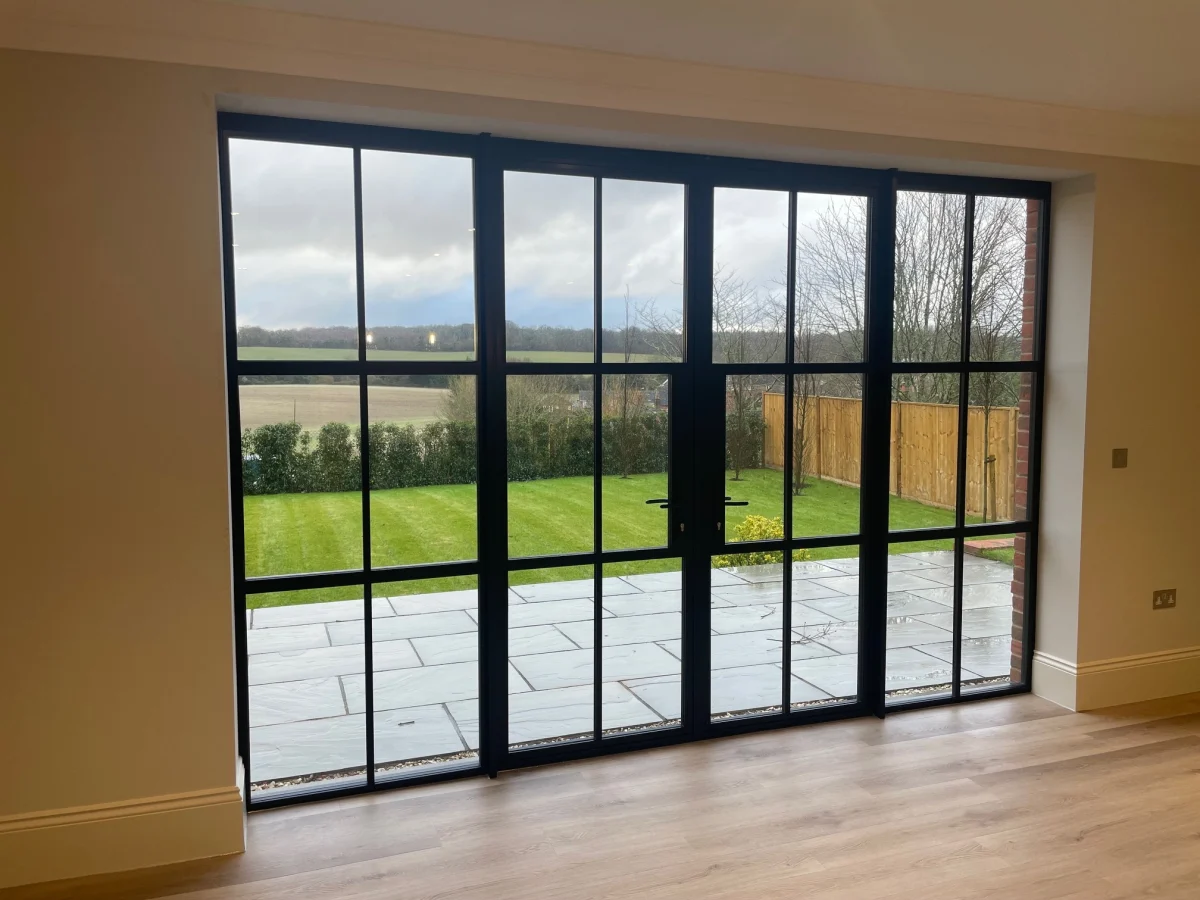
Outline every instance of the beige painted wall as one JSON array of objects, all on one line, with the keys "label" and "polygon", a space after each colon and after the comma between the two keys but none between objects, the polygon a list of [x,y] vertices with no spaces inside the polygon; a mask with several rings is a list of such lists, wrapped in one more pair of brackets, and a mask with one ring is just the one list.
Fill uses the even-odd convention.
[{"label": "beige painted wall", "polygon": [[[612,140],[686,146],[707,140],[787,157],[803,146],[834,152],[945,161],[1053,167],[1096,174],[1090,325],[1055,320],[1058,328],[1091,327],[1086,341],[1086,420],[1074,410],[1051,428],[1083,428],[1080,550],[1065,548],[1056,565],[1076,566],[1079,595],[1043,593],[1040,603],[1077,605],[1078,651],[1070,677],[1084,677],[1083,664],[1200,646],[1200,577],[1192,563],[1199,489],[1193,466],[1192,386],[1200,382],[1200,356],[1191,349],[1200,311],[1192,270],[1200,231],[1200,169],[1021,149],[722,121],[728,104],[714,104],[712,118],[687,118],[255,73],[3,50],[0,54],[0,198],[0,269],[4,276],[0,354],[9,430],[0,446],[4,507],[14,528],[0,639],[0,773],[0,859],[6,834],[42,811],[225,791],[234,784],[234,696],[215,121],[217,95],[243,94],[344,105],[348,116],[387,116],[389,110],[493,118],[517,130],[528,125],[604,129]],[[122,866],[237,849],[239,824],[227,815],[206,842],[166,823],[144,837],[143,854]],[[104,862],[59,852],[25,866],[23,880],[94,870]],[[1160,667],[1139,692],[1200,689],[1183,670]],[[1152,614],[1148,592],[1159,585],[1179,588],[1179,610]],[[1106,468],[1110,447],[1129,446],[1132,466],[1121,473]],[[29,856],[56,848],[50,828]]]}]

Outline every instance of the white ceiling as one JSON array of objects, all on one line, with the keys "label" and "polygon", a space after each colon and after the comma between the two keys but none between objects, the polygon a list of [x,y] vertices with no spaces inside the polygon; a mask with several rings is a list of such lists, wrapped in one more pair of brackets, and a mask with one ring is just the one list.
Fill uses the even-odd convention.
[{"label": "white ceiling", "polygon": [[1200,2],[1196,0],[587,0],[224,0],[232,4],[646,56],[864,82],[1162,116],[1200,117]]}]

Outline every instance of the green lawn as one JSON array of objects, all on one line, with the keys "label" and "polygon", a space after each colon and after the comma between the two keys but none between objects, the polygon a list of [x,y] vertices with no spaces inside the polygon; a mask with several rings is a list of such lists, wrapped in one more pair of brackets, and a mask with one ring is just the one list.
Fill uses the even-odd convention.
[{"label": "green lawn", "polygon": [[[361,565],[361,505],[358,493],[260,495],[245,498],[245,536],[248,576],[356,568]],[[476,557],[475,489],[472,484],[377,491],[372,494],[372,559],[375,566],[427,563]],[[593,510],[591,478],[580,477],[517,483],[509,485],[509,536],[511,556],[525,556],[584,551],[592,547]],[[640,475],[625,479],[606,477],[602,480],[605,550],[660,546],[666,543],[666,512],[644,501],[666,495],[665,475]],[[858,528],[859,489],[816,479],[792,501],[796,535],[853,534]],[[737,481],[727,478],[726,494],[750,505],[726,509],[727,534],[748,515],[782,516],[782,474],[772,470],[749,470]],[[953,512],[892,497],[891,522],[895,530],[953,525]],[[249,606],[259,607],[362,597],[358,588],[332,588],[296,593],[251,595]],[[388,595],[473,588],[474,576],[461,577],[398,583],[385,589]],[[590,566],[515,571],[511,583],[520,584],[591,577]],[[658,560],[606,566],[606,576],[678,569],[678,561]],[[892,553],[952,548],[951,540],[892,543]],[[855,551],[849,548],[822,548],[809,551],[813,559],[845,557]]]},{"label": "green lawn", "polygon": [[[252,347],[244,346],[238,348],[238,358],[242,360],[357,360],[357,350],[351,349],[272,347]],[[367,354],[369,360],[396,360],[438,362],[443,361],[464,361],[474,359],[474,353],[467,351],[411,351],[370,349]],[[509,355],[510,361],[551,362],[593,362],[593,354],[585,352],[565,351],[512,351]],[[633,354],[632,362],[654,362],[660,360],[656,356],[644,354]],[[604,361],[613,362],[625,361],[623,353],[604,353]]]}]

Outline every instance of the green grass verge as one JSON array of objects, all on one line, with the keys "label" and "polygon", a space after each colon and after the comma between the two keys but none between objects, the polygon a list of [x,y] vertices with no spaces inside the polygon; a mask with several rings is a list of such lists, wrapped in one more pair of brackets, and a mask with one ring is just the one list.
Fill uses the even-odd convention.
[{"label": "green grass verge", "polygon": [[[359,493],[261,495],[245,498],[245,536],[247,571],[250,576],[358,568],[361,563],[361,506]],[[377,491],[372,494],[372,559],[376,567],[472,559],[476,556],[476,490],[472,484]],[[585,551],[591,549],[593,525],[592,479],[580,477],[509,484],[509,536],[511,556],[531,556]],[[615,476],[602,478],[605,550],[660,546],[666,543],[667,513],[644,501],[666,495],[665,475],[639,475],[624,479]],[[859,489],[816,479],[792,502],[797,535],[853,534],[858,530]],[[726,509],[727,534],[747,515],[782,516],[782,473],[771,470],[749,470],[737,481],[727,477],[726,494],[749,503]],[[893,530],[942,527],[954,524],[953,512],[892,497],[889,519]],[[361,589],[351,587],[249,596],[250,608],[361,598]],[[382,594],[394,595],[474,588],[474,575],[384,585]],[[513,585],[592,577],[590,566],[532,569],[511,574]],[[607,565],[604,576],[678,570],[678,560],[656,560]],[[953,548],[952,540],[902,542],[889,545],[892,553]],[[854,550],[836,547],[809,550],[812,559],[844,558]],[[985,554],[1012,563],[1012,550]]]}]

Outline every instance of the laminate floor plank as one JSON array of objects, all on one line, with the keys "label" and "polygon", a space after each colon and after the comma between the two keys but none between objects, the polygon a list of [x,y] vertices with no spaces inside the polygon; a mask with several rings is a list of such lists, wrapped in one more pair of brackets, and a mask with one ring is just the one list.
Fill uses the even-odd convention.
[{"label": "laminate floor plank", "polygon": [[343,900],[611,900],[627,897],[655,900],[810,898],[821,900],[1108,900],[1200,898],[1200,699],[1199,694],[1081,714],[1070,713],[1029,695],[796,729],[781,730],[503,774],[497,780],[470,779],[255,813],[247,821],[248,852],[242,856],[2,890],[0,900],[160,900],[282,900],[307,896]]}]

